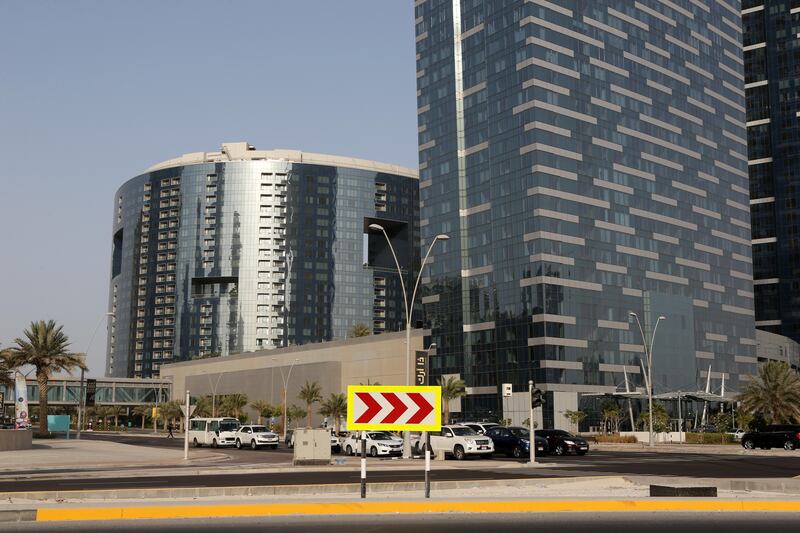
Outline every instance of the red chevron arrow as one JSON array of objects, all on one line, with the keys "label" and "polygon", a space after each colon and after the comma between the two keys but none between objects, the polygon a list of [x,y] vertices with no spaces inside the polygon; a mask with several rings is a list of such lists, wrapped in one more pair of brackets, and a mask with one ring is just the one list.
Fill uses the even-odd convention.
[{"label": "red chevron arrow", "polygon": [[382,393],[383,397],[392,405],[392,411],[383,419],[381,423],[393,423],[409,409],[403,401],[399,399],[397,395],[393,393]]},{"label": "red chevron arrow", "polygon": [[373,417],[377,415],[382,410],[382,406],[374,399],[370,393],[364,392],[359,392],[355,395],[367,406],[367,410],[355,421],[358,424],[371,422]]},{"label": "red chevron arrow", "polygon": [[407,422],[407,424],[419,424],[434,410],[433,406],[419,393],[408,393],[408,397],[416,404],[419,409]]}]

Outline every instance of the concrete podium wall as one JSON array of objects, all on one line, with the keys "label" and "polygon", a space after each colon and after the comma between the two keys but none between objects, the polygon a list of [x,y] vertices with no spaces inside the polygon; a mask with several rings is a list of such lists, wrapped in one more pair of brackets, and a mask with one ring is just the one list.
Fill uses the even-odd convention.
[{"label": "concrete podium wall", "polygon": [[32,438],[33,432],[30,430],[15,430],[0,430],[0,451],[26,450],[32,448]]}]

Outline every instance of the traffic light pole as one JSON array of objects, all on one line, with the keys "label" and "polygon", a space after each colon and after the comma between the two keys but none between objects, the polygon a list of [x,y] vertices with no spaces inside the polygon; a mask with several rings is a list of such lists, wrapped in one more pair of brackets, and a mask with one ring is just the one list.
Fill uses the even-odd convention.
[{"label": "traffic light pole", "polygon": [[529,380],[529,425],[530,431],[529,440],[530,466],[535,466],[536,462],[536,448],[534,426],[534,420],[533,413],[534,415],[533,398],[533,388],[534,384],[532,380]]}]

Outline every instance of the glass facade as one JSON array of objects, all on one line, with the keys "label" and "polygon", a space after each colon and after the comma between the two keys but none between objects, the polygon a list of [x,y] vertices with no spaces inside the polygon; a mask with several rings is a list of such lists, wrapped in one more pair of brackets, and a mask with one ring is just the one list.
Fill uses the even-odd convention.
[{"label": "glass facade", "polygon": [[368,161],[288,151],[257,151],[245,143],[224,144],[220,153],[190,154],[154,167],[124,184],[116,194],[109,304],[114,316],[109,337],[107,376],[156,377],[162,363],[344,338],[355,324],[367,324],[374,334],[404,328],[405,316],[399,277],[384,236],[370,233],[367,226],[375,222],[385,227],[406,277],[419,269],[418,182],[415,171]]},{"label": "glass facade", "polygon": [[711,388],[737,391],[756,370],[750,218],[740,4],[734,0],[602,0],[586,2],[559,0],[417,0],[415,4],[422,246],[439,233],[450,234],[426,269],[423,302],[438,354],[431,361],[431,376],[459,374],[468,387],[463,417],[493,416],[501,411],[499,383],[512,383],[515,391],[526,390],[530,378],[549,394],[545,422],[552,425],[554,403],[567,394],[618,390],[642,384],[643,339],[629,312],[636,312],[649,339],[658,316],[663,315],[654,344],[654,390],[703,390],[710,370]]},{"label": "glass facade", "polygon": [[797,118],[800,113],[800,64],[797,53],[798,47],[797,35],[800,31],[800,0],[743,0],[742,11],[747,121],[748,159],[750,181],[756,327],[800,341],[800,192],[796,186],[800,177],[800,125]]}]

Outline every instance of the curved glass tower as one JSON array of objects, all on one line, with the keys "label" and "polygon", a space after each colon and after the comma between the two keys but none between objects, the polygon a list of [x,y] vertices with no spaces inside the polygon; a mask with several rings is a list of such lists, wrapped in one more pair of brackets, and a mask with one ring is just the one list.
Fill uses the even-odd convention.
[{"label": "curved glass tower", "polygon": [[368,225],[376,222],[385,228],[407,278],[419,269],[418,184],[415,170],[370,161],[286,150],[260,151],[244,143],[223,144],[221,151],[188,154],[159,164],[125,183],[115,194],[112,265],[108,308],[115,314],[108,342],[107,376],[157,377],[161,363],[343,338],[354,324],[368,324],[374,334],[404,328],[405,316],[399,278],[383,234],[369,234]]}]

